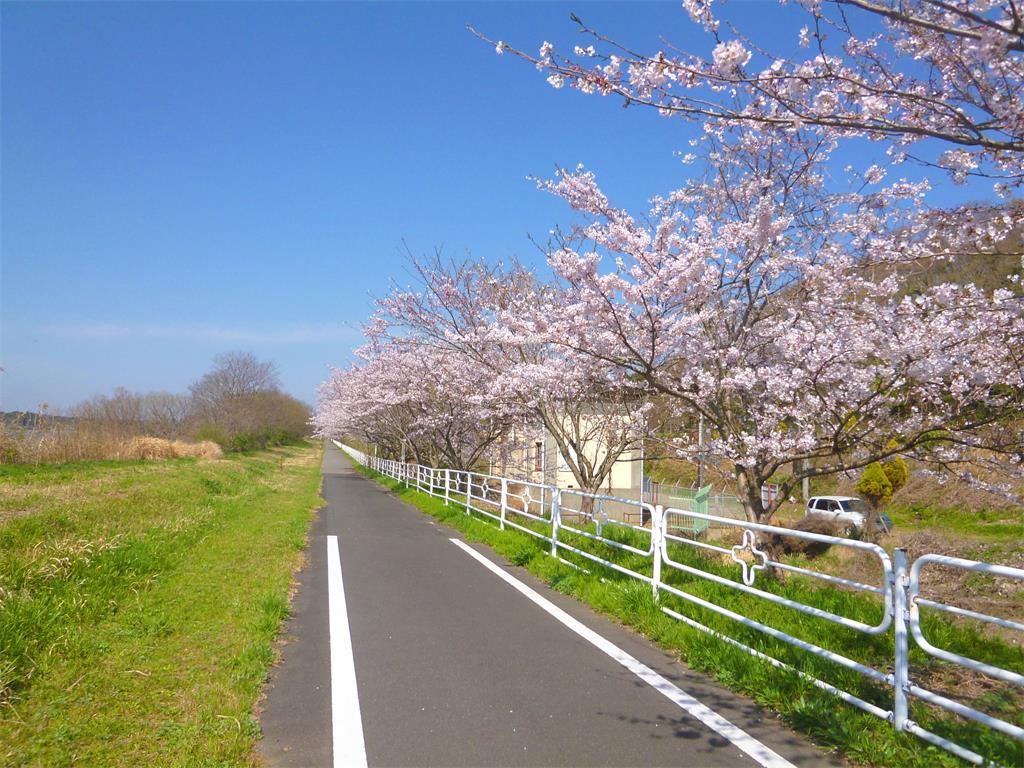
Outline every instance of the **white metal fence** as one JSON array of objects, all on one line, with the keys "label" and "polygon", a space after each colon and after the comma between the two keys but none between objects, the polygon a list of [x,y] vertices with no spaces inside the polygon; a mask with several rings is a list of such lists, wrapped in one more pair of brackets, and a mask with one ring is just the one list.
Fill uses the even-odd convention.
[{"label": "white metal fence", "polygon": [[[910,718],[910,700],[917,699],[1024,742],[1024,728],[913,683],[909,659],[911,638],[924,654],[1015,686],[1024,687],[1024,674],[941,648],[927,638],[921,619],[921,608],[1024,633],[1024,624],[933,600],[925,596],[920,575],[927,566],[953,568],[1011,580],[1024,580],[1024,569],[936,555],[921,555],[910,568],[905,550],[897,549],[892,557],[877,544],[751,522],[678,508],[471,472],[437,468],[377,458],[336,442],[354,460],[376,471],[496,523],[500,529],[512,528],[546,542],[552,556],[578,569],[586,566],[564,558],[569,555],[607,567],[650,585],[663,613],[779,668],[785,669],[848,703],[975,764],[987,764],[989,759],[919,725]],[[870,643],[886,642],[891,662],[880,669],[839,650],[826,648],[746,615],[700,593],[702,584],[723,588],[728,594],[773,604],[815,619],[830,622]],[[666,595],[807,653],[891,692],[886,700],[869,701],[847,673],[847,686],[825,680],[753,647],[667,605]],[[874,607],[873,618],[842,613],[839,608],[816,606],[775,593],[773,580],[756,587],[758,574],[769,569],[791,573],[842,592],[867,596]],[[860,558],[862,574],[869,563],[875,579],[844,577],[814,569],[809,561],[784,562],[770,553],[779,542],[795,540],[840,551],[840,563]],[[730,547],[692,534],[714,526],[718,533],[731,529],[739,543]],[[711,570],[690,555],[698,552],[714,558],[725,567]],[[626,562],[610,561],[612,549],[624,554]],[[613,516],[606,511],[611,504],[619,511]]]}]

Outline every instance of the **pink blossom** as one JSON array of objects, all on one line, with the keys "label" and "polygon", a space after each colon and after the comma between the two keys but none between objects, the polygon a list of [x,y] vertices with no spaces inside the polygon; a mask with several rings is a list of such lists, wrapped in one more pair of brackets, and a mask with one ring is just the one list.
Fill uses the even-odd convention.
[{"label": "pink blossom", "polygon": [[731,40],[717,44],[713,52],[713,59],[716,70],[721,74],[731,76],[748,63],[752,55],[739,40]]}]

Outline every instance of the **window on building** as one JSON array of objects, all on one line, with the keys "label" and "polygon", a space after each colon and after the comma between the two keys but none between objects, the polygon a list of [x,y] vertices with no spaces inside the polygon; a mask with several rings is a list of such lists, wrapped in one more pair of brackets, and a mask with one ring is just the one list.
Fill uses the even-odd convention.
[{"label": "window on building", "polygon": [[535,443],[534,460],[534,471],[541,471],[543,468],[543,443],[539,441]]}]

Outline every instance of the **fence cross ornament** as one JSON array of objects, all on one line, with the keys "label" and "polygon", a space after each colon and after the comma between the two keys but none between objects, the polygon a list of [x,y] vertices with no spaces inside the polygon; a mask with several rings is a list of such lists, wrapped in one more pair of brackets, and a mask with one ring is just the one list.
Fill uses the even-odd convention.
[{"label": "fence cross ornament", "polygon": [[[768,554],[756,547],[756,535],[751,529],[744,529],[742,543],[731,547],[731,558],[742,567],[742,581],[748,586],[752,586],[756,576],[756,571],[766,569],[768,565]],[[745,551],[749,551],[752,557],[760,559],[760,564],[752,565],[738,556]]]}]

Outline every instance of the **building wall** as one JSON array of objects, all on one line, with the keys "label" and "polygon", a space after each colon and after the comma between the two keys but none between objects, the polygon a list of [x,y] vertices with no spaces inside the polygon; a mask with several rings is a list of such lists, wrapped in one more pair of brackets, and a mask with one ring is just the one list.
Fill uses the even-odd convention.
[{"label": "building wall", "polygon": [[[539,483],[556,484],[561,488],[577,488],[578,483],[562,457],[553,437],[544,430],[537,428],[522,427],[516,429],[509,437],[500,454],[504,454],[503,459],[492,463],[493,473]],[[601,490],[607,493],[618,489],[637,490],[641,487],[642,469],[641,450],[634,449],[624,452],[614,464],[610,473]],[[595,454],[604,450],[595,444],[593,448]],[[591,461],[599,457],[592,455]]]}]

